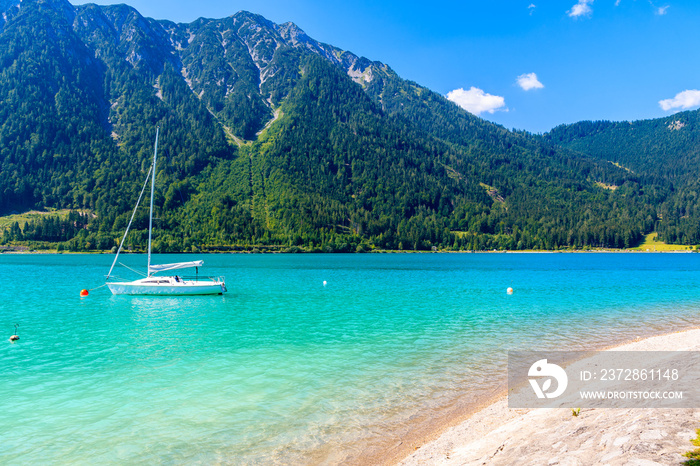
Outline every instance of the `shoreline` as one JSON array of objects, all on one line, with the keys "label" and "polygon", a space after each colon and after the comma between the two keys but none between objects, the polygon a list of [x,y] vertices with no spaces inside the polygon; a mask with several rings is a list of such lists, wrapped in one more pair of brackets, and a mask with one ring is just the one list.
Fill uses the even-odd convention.
[{"label": "shoreline", "polygon": [[[365,437],[348,443],[340,442],[331,447],[317,450],[310,458],[310,464],[356,464],[399,465],[451,430],[459,427],[501,401],[507,406],[507,374],[504,366],[502,377],[490,388],[472,393],[464,391],[449,404],[433,408],[414,406],[411,410],[413,414],[409,418],[390,427],[380,436]],[[678,323],[667,323],[658,327],[649,327],[617,336],[612,334],[607,338],[596,343],[573,347],[571,351],[602,351],[616,349],[653,338],[662,337],[695,330],[700,331],[700,325],[696,322],[686,322],[685,325]],[[436,464],[430,460],[404,464]],[[571,411],[565,410],[570,417]],[[700,419],[697,427],[700,428]]]},{"label": "shoreline", "polygon": [[[227,255],[247,254],[256,255],[283,254],[297,255],[314,254],[396,254],[603,254],[607,253],[612,254],[624,253],[643,254],[683,254],[700,253],[696,249],[651,250],[629,249],[589,249],[539,250],[467,250],[462,251],[448,250],[427,251],[421,250],[375,250],[360,252],[330,252],[301,250],[296,252],[280,250],[246,250],[216,251],[179,252],[168,252],[162,253],[156,252],[152,254],[182,255],[180,254]],[[52,249],[0,249],[0,255],[6,254],[11,255],[114,255],[114,252],[97,250],[91,251],[59,251]],[[136,255],[148,253],[146,251],[134,252],[122,251],[122,254]]]},{"label": "shoreline", "polygon": [[[700,408],[686,408],[582,409],[579,416],[573,417],[570,409],[517,409],[508,407],[506,389],[491,397],[465,417],[436,427],[431,435],[423,436],[420,446],[406,445],[410,448],[396,448],[385,452],[386,457],[374,463],[406,465],[458,465],[521,464],[590,464],[600,462],[614,464],[680,464],[687,459],[682,454],[693,449],[690,440],[696,437],[696,429],[700,428]],[[691,327],[686,329],[662,333],[609,345],[595,350],[644,351],[700,351],[700,327]],[[663,463],[651,462],[654,458],[663,459]]]}]

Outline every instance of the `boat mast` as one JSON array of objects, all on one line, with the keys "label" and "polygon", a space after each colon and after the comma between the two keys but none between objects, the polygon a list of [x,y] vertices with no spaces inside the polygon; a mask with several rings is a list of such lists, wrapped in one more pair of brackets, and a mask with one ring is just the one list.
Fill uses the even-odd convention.
[{"label": "boat mast", "polygon": [[145,180],[140,194],[130,220],[120,244],[109,272],[106,277],[106,280],[110,280],[109,279],[118,259],[120,253],[122,249],[127,236],[139,206],[148,183],[153,167],[151,166]]},{"label": "boat mast", "polygon": [[150,270],[151,260],[151,252],[152,230],[153,211],[154,195],[155,180],[156,166],[156,159],[157,155],[158,143],[159,127],[157,127],[156,138],[154,152],[152,173],[151,194],[150,206],[149,225],[148,248],[148,264],[147,275],[150,276],[151,274]]}]

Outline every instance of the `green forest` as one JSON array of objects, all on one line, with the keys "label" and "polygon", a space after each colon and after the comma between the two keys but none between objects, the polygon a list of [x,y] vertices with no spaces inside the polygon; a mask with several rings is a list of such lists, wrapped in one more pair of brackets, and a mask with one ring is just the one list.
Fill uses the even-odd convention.
[{"label": "green forest", "polygon": [[[117,248],[151,165],[156,128],[160,128],[154,220],[154,252],[230,251],[365,252],[376,250],[496,250],[631,248],[655,230],[666,243],[700,244],[700,213],[693,170],[699,162],[695,141],[699,130],[695,111],[664,119],[634,123],[588,122],[558,127],[543,136],[511,131],[471,115],[436,93],[400,77],[384,64],[363,59],[294,32],[293,25],[279,26],[246,11],[222,20],[200,20],[188,25],[146,19],[126,5],[74,7],[64,0],[34,0],[4,12],[7,19],[0,31],[0,215],[36,210],[69,209],[67,218],[49,214],[23,224],[13,223],[0,233],[0,250],[24,247],[65,251],[109,251]],[[125,249],[143,252],[147,243],[148,202],[137,211]],[[362,69],[367,79],[350,77],[349,69]]]},{"label": "green forest", "polygon": [[700,172],[700,111],[686,111],[661,119],[630,122],[581,122],[577,124],[557,127],[545,136],[548,142],[588,154],[600,162],[622,167],[629,173],[638,178],[640,187],[645,193],[653,195],[646,201],[653,206],[656,213],[654,228],[661,240],[667,243],[692,245],[700,243],[700,186],[698,176]]}]

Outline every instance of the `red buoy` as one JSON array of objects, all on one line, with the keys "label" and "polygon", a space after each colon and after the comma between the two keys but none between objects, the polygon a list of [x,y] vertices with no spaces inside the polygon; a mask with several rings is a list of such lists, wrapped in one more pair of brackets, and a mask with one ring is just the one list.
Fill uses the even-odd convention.
[{"label": "red buoy", "polygon": [[81,297],[85,297],[89,295],[89,294],[88,290],[84,289],[82,291],[81,289],[80,295]]}]

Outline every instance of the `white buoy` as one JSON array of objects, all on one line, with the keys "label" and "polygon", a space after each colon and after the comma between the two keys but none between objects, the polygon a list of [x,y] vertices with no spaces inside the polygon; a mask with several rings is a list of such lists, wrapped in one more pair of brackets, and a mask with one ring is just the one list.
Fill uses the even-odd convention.
[{"label": "white buoy", "polygon": [[513,295],[513,289],[512,287],[508,287],[507,290],[507,294],[511,295],[512,293]]},{"label": "white buoy", "polygon": [[323,282],[323,286],[326,286],[327,285],[327,281],[324,280]]}]

